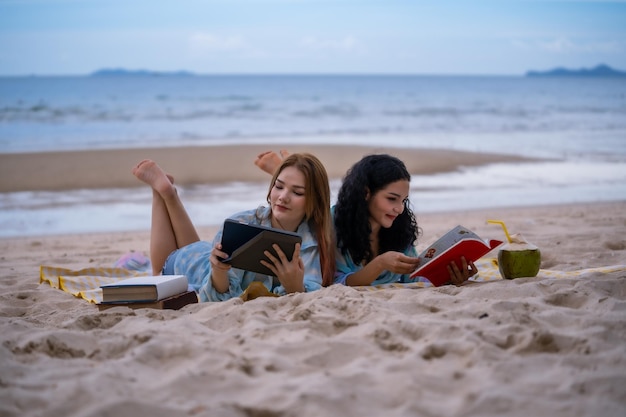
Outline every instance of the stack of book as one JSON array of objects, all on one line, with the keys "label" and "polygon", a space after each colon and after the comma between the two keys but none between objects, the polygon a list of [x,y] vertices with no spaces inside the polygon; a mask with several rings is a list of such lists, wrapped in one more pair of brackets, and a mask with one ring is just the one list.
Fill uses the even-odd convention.
[{"label": "stack of book", "polygon": [[160,275],[156,276],[142,276],[125,279],[112,284],[108,284],[100,287],[102,290],[102,302],[97,305],[100,311],[117,306],[125,306],[133,309],[144,308],[167,309],[179,309],[188,304],[198,302],[198,298],[195,292],[188,290],[188,282],[185,275]]}]

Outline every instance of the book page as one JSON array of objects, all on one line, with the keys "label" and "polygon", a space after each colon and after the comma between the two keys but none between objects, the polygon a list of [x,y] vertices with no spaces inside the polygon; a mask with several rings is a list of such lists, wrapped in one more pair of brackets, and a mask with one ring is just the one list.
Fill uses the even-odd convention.
[{"label": "book page", "polygon": [[101,286],[104,301],[156,301],[186,291],[188,286],[188,282],[186,276],[182,275],[158,275],[154,276],[142,276],[134,277],[122,280],[115,283]]},{"label": "book page", "polygon": [[484,242],[480,237],[470,230],[462,226],[458,225],[446,233],[435,242],[417,256],[420,260],[420,268],[425,265],[433,259],[458,242],[464,239],[471,238]]}]

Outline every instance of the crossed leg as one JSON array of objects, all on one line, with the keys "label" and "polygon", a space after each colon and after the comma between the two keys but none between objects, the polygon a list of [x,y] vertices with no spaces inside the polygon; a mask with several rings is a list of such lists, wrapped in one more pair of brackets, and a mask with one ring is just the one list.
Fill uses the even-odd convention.
[{"label": "crossed leg", "polygon": [[153,193],[150,247],[150,255],[154,275],[160,274],[164,264],[170,253],[179,248],[200,240],[197,232],[173,184],[173,179],[169,176],[152,160],[143,160],[132,169],[132,173],[140,180],[151,186]]}]

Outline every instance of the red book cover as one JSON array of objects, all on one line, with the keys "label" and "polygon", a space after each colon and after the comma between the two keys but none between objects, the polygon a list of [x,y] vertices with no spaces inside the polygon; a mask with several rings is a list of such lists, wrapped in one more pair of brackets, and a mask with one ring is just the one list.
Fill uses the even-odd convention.
[{"label": "red book cover", "polygon": [[465,257],[468,262],[477,260],[504,242],[497,240],[484,240],[470,230],[459,225],[448,232],[425,250],[419,255],[420,261],[420,266],[409,276],[414,279],[420,276],[426,278],[435,286],[440,286],[449,282],[450,278],[447,267],[453,260],[461,271],[462,265],[461,257]]}]

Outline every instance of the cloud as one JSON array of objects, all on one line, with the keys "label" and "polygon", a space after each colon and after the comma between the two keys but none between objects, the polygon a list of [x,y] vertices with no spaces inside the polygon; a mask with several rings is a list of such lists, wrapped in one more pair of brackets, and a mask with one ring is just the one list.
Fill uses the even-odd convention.
[{"label": "cloud", "polygon": [[539,41],[538,44],[539,48],[552,52],[563,53],[571,52],[577,50],[577,45],[573,42],[567,38],[557,38],[553,39]]},{"label": "cloud", "polygon": [[301,40],[300,44],[302,47],[319,50],[338,50],[342,51],[355,49],[358,45],[358,41],[352,36],[346,36],[339,39],[322,39],[315,37],[306,37]]},{"label": "cloud", "polygon": [[557,38],[552,40],[540,41],[539,44],[540,48],[551,52],[562,53],[597,53],[595,52],[608,53],[623,51],[623,46],[620,42],[612,40],[600,41],[582,41],[576,42],[566,38]]},{"label": "cloud", "polygon": [[553,53],[565,54],[574,53],[616,53],[623,52],[626,48],[625,42],[618,40],[573,40],[567,37],[556,37],[536,40],[526,40],[516,39],[512,41],[513,46],[519,49],[528,50],[541,50]]}]

